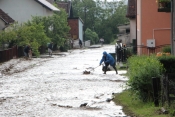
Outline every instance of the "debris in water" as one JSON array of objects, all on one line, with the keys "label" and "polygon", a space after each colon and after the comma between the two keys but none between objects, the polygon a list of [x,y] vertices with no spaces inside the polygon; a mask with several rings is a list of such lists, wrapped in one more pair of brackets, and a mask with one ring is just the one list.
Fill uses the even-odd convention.
[{"label": "debris in water", "polygon": [[80,107],[84,107],[88,104],[86,103],[82,104],[81,103]]},{"label": "debris in water", "polygon": [[87,70],[83,71],[83,74],[90,74],[90,71],[85,71]]},{"label": "debris in water", "polygon": [[108,98],[107,97],[106,102],[109,102],[113,100],[113,97],[112,99]]}]

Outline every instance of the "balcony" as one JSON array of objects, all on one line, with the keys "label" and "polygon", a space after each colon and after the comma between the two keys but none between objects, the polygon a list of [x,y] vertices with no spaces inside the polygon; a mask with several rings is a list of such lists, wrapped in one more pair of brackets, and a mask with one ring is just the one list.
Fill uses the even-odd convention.
[{"label": "balcony", "polygon": [[158,0],[157,4],[158,2],[158,12],[171,12],[171,0]]}]

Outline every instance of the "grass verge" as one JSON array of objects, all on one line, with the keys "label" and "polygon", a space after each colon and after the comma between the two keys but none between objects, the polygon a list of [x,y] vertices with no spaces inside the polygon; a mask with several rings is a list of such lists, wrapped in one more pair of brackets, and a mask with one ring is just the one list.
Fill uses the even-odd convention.
[{"label": "grass verge", "polygon": [[138,100],[133,100],[133,98],[131,98],[130,93],[128,90],[127,90],[123,91],[123,92],[119,94],[115,94],[115,97],[113,101],[118,105],[119,105],[123,106],[123,110],[124,112],[127,116],[136,117],[173,117],[171,116],[166,114],[162,114],[160,110],[162,108],[160,107],[155,107],[153,103],[149,102],[151,103],[144,103]]}]

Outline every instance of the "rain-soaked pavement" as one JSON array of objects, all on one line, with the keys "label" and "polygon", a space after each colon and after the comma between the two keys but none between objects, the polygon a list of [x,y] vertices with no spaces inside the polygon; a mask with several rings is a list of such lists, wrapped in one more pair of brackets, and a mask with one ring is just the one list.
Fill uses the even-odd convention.
[{"label": "rain-soaked pavement", "polygon": [[[0,66],[0,70],[3,71],[4,75],[0,74],[0,117],[124,117],[125,115],[122,110],[122,106],[115,105],[113,101],[107,101],[112,99],[112,93],[120,93],[124,90],[125,82],[127,78],[119,74],[126,72],[124,71],[118,71],[119,75],[115,75],[115,71],[110,71],[105,74],[104,75],[99,64],[102,54],[104,50],[108,52],[114,52],[114,45],[106,45],[100,48],[82,49],[71,50],[67,53],[63,53],[60,55],[56,54],[51,58],[34,58],[31,60],[18,59],[14,59],[1,65]],[[92,74],[83,74],[84,70],[90,71]],[[94,70],[91,68],[96,68]]]}]

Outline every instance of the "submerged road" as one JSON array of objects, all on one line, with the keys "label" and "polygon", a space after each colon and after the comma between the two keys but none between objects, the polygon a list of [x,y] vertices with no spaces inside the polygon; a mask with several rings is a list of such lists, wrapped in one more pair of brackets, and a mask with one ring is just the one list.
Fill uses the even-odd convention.
[{"label": "submerged road", "polygon": [[[72,50],[67,53],[62,53],[62,56],[56,54],[51,57],[53,58],[34,58],[28,61],[20,59],[20,60],[15,59],[10,62],[5,63],[7,66],[13,63],[13,67],[8,71],[12,71],[18,70],[24,68],[25,70],[11,74],[4,74],[0,79],[0,117],[121,117],[125,116],[120,105],[115,105],[113,101],[109,101],[112,97],[112,93],[119,93],[123,91],[125,86],[125,82],[127,78],[120,75],[126,71],[118,71],[119,75],[116,75],[115,71],[110,71],[106,73],[108,74],[103,74],[101,65],[99,67],[99,62],[102,56],[103,51],[114,52],[114,45],[106,45],[99,48],[84,49],[80,49]],[[90,74],[83,74],[84,70],[90,71]],[[1,65],[0,68],[2,70],[3,65]],[[24,66],[28,65],[29,69]],[[94,70],[91,68],[96,68]],[[15,65],[15,61],[17,61]]]}]

